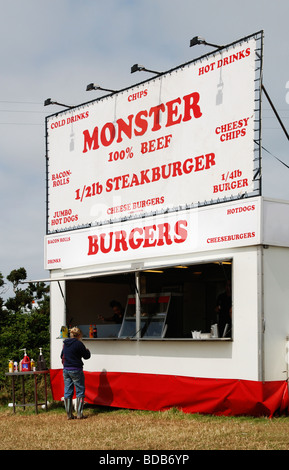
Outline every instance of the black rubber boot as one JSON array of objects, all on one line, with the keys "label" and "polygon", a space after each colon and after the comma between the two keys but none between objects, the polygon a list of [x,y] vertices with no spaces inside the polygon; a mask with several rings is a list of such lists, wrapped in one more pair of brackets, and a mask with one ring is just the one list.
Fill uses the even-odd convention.
[{"label": "black rubber boot", "polygon": [[75,418],[72,412],[72,398],[64,398],[64,402],[65,408],[67,415],[67,419],[70,420]]},{"label": "black rubber boot", "polygon": [[84,401],[84,397],[77,397],[76,400],[77,418],[78,419],[84,419],[88,417],[86,416],[84,416],[83,413]]}]

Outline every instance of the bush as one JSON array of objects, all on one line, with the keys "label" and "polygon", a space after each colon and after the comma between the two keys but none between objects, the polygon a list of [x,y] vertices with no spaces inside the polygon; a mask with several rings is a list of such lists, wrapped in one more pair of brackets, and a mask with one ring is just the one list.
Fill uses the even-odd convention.
[{"label": "bush", "polygon": [[[49,367],[50,345],[49,325],[50,321],[49,302],[49,288],[43,283],[29,283],[27,287],[20,288],[19,283],[26,279],[26,271],[23,267],[17,270],[13,270],[6,279],[13,283],[14,297],[9,298],[6,302],[0,297],[0,401],[7,397],[7,389],[11,388],[10,378],[5,375],[8,370],[8,366],[10,359],[19,363],[23,356],[24,351],[20,350],[25,348],[29,357],[34,359],[36,363],[39,355],[39,348],[41,348],[48,367]],[[3,276],[0,272],[0,288],[4,286]]]}]

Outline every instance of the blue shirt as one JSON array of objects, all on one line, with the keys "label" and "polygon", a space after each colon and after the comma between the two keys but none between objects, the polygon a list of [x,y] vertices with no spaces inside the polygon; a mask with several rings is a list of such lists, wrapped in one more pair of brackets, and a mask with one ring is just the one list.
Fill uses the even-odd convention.
[{"label": "blue shirt", "polygon": [[63,348],[60,356],[62,360],[63,366],[65,369],[69,369],[73,370],[77,369],[83,370],[83,364],[82,359],[89,359],[91,355],[90,351],[86,348],[82,342],[75,338],[69,338],[64,340],[63,344]]}]

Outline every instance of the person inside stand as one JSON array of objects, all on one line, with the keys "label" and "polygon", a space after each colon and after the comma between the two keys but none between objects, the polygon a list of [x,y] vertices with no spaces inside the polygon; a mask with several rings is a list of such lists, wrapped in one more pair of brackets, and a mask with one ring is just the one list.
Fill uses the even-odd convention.
[{"label": "person inside stand", "polygon": [[[219,337],[231,337],[232,321],[232,304],[231,285],[231,281],[227,279],[225,291],[218,296],[217,301],[216,311],[218,316],[218,321]],[[224,330],[226,326],[226,331]]]},{"label": "person inside stand", "polygon": [[72,412],[72,401],[75,387],[76,395],[76,402],[77,418],[80,419],[85,418],[83,414],[85,391],[85,382],[83,370],[83,364],[82,359],[89,359],[91,355],[90,351],[85,347],[81,340],[82,338],[82,331],[77,327],[70,328],[70,338],[65,339],[63,343],[63,348],[60,356],[62,360],[63,366],[64,390],[64,402],[68,420],[69,419],[74,419],[75,417]]},{"label": "person inside stand", "polygon": [[97,317],[103,321],[112,322],[118,324],[122,323],[123,318],[124,314],[124,310],[120,302],[114,300],[110,302],[110,306],[112,309],[112,315],[109,317],[104,317],[100,315]]}]

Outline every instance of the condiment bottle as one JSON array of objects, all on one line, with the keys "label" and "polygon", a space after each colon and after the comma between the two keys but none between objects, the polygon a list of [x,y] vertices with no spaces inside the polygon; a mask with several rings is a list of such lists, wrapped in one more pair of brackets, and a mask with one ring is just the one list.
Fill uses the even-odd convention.
[{"label": "condiment bottle", "polygon": [[31,369],[31,363],[29,358],[26,353],[26,349],[25,348],[20,350],[24,350],[24,356],[21,362],[22,362],[22,370],[23,372],[28,371],[32,370]]}]

